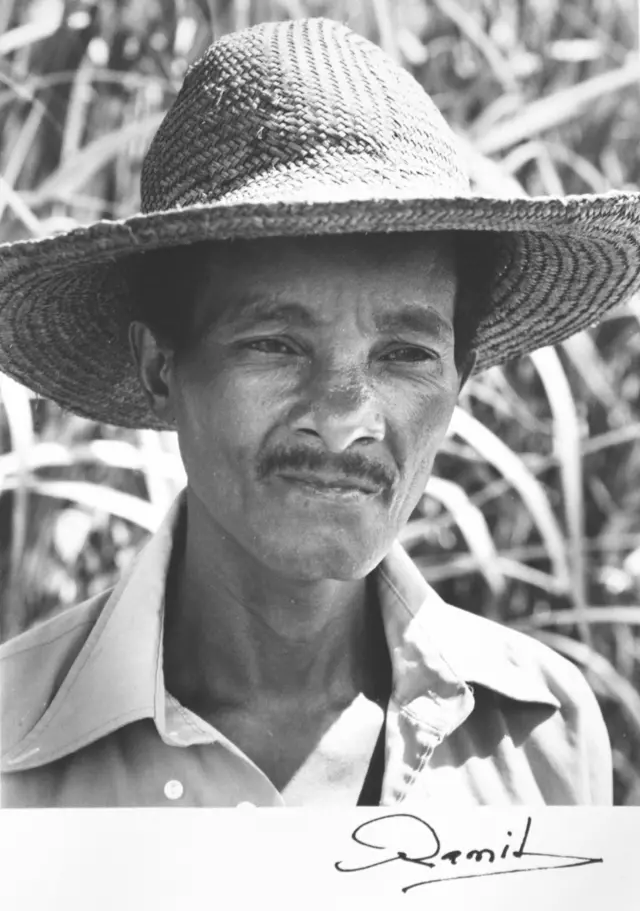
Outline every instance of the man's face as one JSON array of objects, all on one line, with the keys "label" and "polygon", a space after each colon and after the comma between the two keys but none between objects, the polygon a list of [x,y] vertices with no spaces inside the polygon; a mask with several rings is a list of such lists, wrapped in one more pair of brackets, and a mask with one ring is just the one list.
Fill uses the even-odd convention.
[{"label": "man's face", "polygon": [[219,529],[262,564],[288,577],[309,580],[328,578],[345,580],[363,577],[381,561],[421,496],[456,403],[460,382],[454,359],[453,315],[456,292],[452,250],[443,238],[405,235],[392,237],[278,239],[240,244],[208,263],[196,298],[190,340],[171,361],[168,406],[177,423],[180,446],[192,493]]}]

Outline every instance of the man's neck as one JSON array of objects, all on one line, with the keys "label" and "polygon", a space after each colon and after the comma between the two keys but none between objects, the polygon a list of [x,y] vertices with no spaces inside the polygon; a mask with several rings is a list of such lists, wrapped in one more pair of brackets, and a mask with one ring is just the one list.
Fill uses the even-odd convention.
[{"label": "man's neck", "polygon": [[166,688],[181,702],[202,713],[269,700],[303,698],[310,704],[348,704],[359,692],[374,693],[375,678],[386,648],[370,580],[341,581],[326,579],[312,582],[285,578],[268,570],[219,528],[189,493],[183,547],[178,543],[167,592],[164,652]]}]

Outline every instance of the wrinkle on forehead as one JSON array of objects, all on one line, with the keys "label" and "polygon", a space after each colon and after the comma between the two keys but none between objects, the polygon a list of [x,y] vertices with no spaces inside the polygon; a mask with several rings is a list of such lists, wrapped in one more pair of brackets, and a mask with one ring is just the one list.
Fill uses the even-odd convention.
[{"label": "wrinkle on forehead", "polygon": [[[444,321],[444,331],[449,330],[453,316],[453,303],[456,289],[454,248],[450,236],[433,232],[429,234],[352,235],[296,238],[270,238],[253,241],[238,241],[212,249],[213,258],[205,262],[196,309],[196,330],[219,323],[261,319],[269,308],[282,308],[281,318],[286,317],[286,308],[298,306],[322,323],[330,314],[315,313],[320,299],[332,299],[336,306],[343,307],[348,302],[354,313],[372,309],[369,300],[372,296],[391,312],[400,312],[402,303],[420,305],[434,313],[434,329],[439,315]],[[379,319],[393,321],[393,317],[383,315]],[[332,286],[329,295],[323,279]]]}]

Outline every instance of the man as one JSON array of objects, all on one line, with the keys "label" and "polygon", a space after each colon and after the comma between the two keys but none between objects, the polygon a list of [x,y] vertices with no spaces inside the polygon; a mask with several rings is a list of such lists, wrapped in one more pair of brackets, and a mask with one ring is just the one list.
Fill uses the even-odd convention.
[{"label": "man", "polygon": [[122,222],[104,222],[54,238],[4,247],[0,267],[0,366],[15,378],[79,414],[123,426],[176,429],[188,478],[186,491],[116,588],[78,606],[1,646],[3,806],[226,806],[341,805],[610,804],[611,759],[606,730],[594,697],[575,667],[529,638],[443,603],[394,540],[422,494],[460,390],[470,373],[562,339],[595,321],[640,285],[639,203],[633,194],[560,200],[497,200],[472,198],[451,133],[423,89],[373,45],[333,21],[309,20],[265,25],[224,37],[195,64],[150,147],[142,172],[142,214]]}]

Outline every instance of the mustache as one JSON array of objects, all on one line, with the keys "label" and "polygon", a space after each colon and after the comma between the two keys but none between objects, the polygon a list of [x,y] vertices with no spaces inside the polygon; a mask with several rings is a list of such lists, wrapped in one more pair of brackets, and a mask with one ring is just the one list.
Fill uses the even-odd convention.
[{"label": "mustache", "polygon": [[396,480],[396,473],[382,460],[370,458],[357,451],[346,451],[338,457],[332,457],[321,451],[301,447],[291,448],[279,446],[265,454],[260,460],[258,466],[258,476],[261,481],[271,474],[288,470],[318,472],[324,472],[370,482],[387,490],[392,488]]}]

